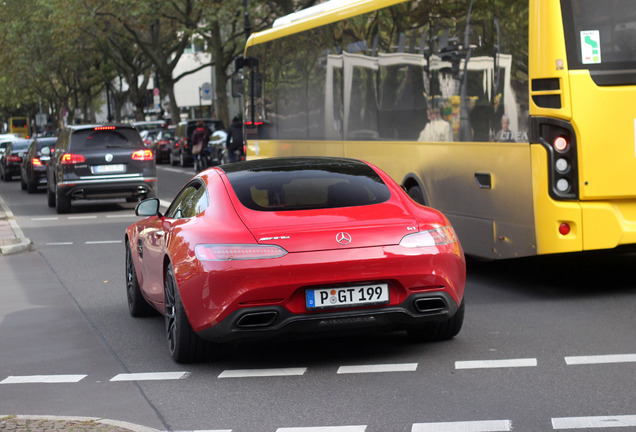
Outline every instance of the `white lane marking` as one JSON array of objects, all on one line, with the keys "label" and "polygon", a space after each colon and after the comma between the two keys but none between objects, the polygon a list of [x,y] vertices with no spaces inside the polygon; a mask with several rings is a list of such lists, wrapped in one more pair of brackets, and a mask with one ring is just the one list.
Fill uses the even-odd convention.
[{"label": "white lane marking", "polygon": [[86,241],[85,243],[86,245],[105,244],[116,244],[124,242],[121,240],[107,240],[105,241]]},{"label": "white lane marking", "polygon": [[165,380],[175,380],[182,379],[189,375],[189,373],[180,371],[178,372],[167,372],[145,373],[133,373],[119,374],[109,380],[112,382],[131,381],[142,381]]},{"label": "white lane marking", "polygon": [[106,218],[129,218],[136,217],[136,215],[134,214],[122,214],[120,215],[106,215]]},{"label": "white lane marking", "polygon": [[490,421],[473,421],[451,422],[427,423],[413,424],[411,432],[489,432],[512,431],[512,425],[510,420],[492,420]]},{"label": "white lane marking", "polygon": [[45,243],[45,245],[50,246],[59,246],[68,245],[72,245],[75,243],[71,242],[48,242],[50,243]]},{"label": "white lane marking", "polygon": [[455,361],[455,369],[473,369],[496,368],[528,367],[537,367],[537,358],[527,358],[525,359],[490,360],[464,361]]},{"label": "white lane marking", "polygon": [[164,167],[159,168],[158,166],[158,168],[164,171],[186,174],[190,176],[191,176],[195,175],[190,171],[185,171],[181,169],[176,168]]},{"label": "white lane marking", "polygon": [[311,427],[291,427],[278,428],[276,432],[362,432],[366,431],[366,425],[353,425],[351,426],[333,426]]},{"label": "white lane marking", "polygon": [[95,215],[91,215],[89,216],[70,216],[69,215],[68,220],[74,220],[91,219],[97,219],[97,216]]},{"label": "white lane marking", "polygon": [[160,205],[163,207],[168,208],[170,206],[171,202],[169,201],[164,200],[160,200]]},{"label": "white lane marking", "polygon": [[583,356],[573,356],[565,357],[565,361],[567,365],[599,364],[616,363],[636,362],[636,354],[618,354],[616,355],[605,355]]},{"label": "white lane marking", "polygon": [[403,364],[387,364],[365,365],[342,366],[338,369],[337,374],[345,374],[368,373],[396,372],[413,371],[417,370],[418,364],[416,363],[405,363]]},{"label": "white lane marking", "polygon": [[57,217],[35,217],[30,219],[32,220],[30,221],[52,221],[59,220],[59,218]]},{"label": "white lane marking", "polygon": [[253,369],[231,370],[224,370],[217,378],[233,378],[256,377],[292,376],[304,375],[307,369],[308,368],[272,368],[270,369]]},{"label": "white lane marking", "polygon": [[564,429],[606,428],[627,427],[636,426],[636,415],[623,415],[619,416],[607,416],[585,417],[552,418],[552,423],[553,429],[559,430]]},{"label": "white lane marking", "polygon": [[0,382],[0,384],[12,384],[35,383],[76,383],[80,381],[88,375],[32,375],[30,376],[10,376]]}]

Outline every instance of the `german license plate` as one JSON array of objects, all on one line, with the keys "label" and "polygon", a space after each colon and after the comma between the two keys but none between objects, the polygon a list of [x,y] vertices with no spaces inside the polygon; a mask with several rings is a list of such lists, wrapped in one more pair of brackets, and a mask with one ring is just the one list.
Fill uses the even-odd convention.
[{"label": "german license plate", "polygon": [[120,173],[125,172],[126,168],[125,164],[112,164],[108,165],[99,165],[91,166],[91,170],[93,174],[114,173]]},{"label": "german license plate", "polygon": [[389,303],[389,293],[388,284],[382,283],[365,285],[346,287],[339,287],[319,289],[310,289],[306,291],[306,305],[308,309],[317,309],[347,307]]}]

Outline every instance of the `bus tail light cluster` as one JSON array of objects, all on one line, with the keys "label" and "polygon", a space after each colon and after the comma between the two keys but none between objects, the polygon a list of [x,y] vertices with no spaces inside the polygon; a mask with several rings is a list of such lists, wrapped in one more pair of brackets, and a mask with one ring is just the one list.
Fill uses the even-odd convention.
[{"label": "bus tail light cluster", "polygon": [[542,144],[548,152],[549,174],[549,192],[551,197],[558,200],[571,199],[578,199],[578,170],[576,146],[576,137],[572,126],[567,122],[560,120],[548,118],[533,118],[531,142]]}]

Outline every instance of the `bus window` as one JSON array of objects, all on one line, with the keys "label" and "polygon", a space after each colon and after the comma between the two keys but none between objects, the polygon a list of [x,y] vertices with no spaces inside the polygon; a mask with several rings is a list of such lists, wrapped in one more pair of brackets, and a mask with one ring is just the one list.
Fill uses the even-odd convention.
[{"label": "bus window", "polygon": [[29,125],[27,117],[11,117],[9,124],[9,132],[21,137],[25,138],[29,138]]}]

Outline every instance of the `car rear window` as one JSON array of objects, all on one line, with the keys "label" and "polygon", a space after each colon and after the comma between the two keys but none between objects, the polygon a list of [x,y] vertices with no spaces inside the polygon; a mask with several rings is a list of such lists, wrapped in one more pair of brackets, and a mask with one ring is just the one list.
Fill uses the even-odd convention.
[{"label": "car rear window", "polygon": [[103,148],[132,148],[143,147],[143,143],[139,134],[136,130],[131,128],[103,129],[95,128],[97,129],[88,129],[75,131],[71,138],[71,148],[75,150]]},{"label": "car rear window", "polygon": [[30,146],[31,141],[29,140],[21,140],[17,141],[14,141],[12,145],[12,151],[25,150]]},{"label": "car rear window", "polygon": [[232,187],[242,204],[251,210],[264,211],[306,210],[369,205],[388,201],[391,192],[377,173],[368,165],[354,161],[309,160],[304,162],[285,160],[281,162],[267,162],[264,167],[262,161],[243,164],[248,169],[235,171],[230,165],[226,166],[226,173]]}]

